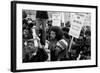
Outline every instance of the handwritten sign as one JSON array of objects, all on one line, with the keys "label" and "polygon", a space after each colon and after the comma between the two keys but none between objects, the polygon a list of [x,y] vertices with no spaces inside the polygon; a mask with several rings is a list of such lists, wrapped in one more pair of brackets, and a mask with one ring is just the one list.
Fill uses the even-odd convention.
[{"label": "handwritten sign", "polygon": [[54,13],[56,14],[52,14],[52,18],[53,22],[52,25],[55,26],[61,26],[61,14],[59,13]]},{"label": "handwritten sign", "polygon": [[72,35],[74,37],[79,38],[80,32],[84,24],[84,21],[85,15],[81,13],[71,13],[71,27],[69,33],[69,35]]}]

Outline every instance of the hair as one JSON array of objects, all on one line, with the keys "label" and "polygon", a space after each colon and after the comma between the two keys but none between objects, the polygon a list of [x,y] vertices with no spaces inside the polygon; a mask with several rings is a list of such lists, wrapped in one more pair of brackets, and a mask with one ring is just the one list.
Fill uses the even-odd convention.
[{"label": "hair", "polygon": [[55,39],[58,41],[62,39],[63,35],[63,32],[60,27],[56,26],[52,26],[51,29],[51,31],[54,31],[56,35]]},{"label": "hair", "polygon": [[68,35],[69,29],[70,28],[64,27],[62,29],[64,35],[66,39],[70,39],[70,36]]},{"label": "hair", "polygon": [[84,34],[84,30],[81,30],[80,35],[81,36],[85,35]]},{"label": "hair", "polygon": [[[48,26],[52,26],[52,21],[53,20],[48,20],[47,22]],[[51,24],[48,23],[50,23],[51,21]]]},{"label": "hair", "polygon": [[88,29],[85,33],[85,35],[91,36],[91,31],[89,30]]},{"label": "hair", "polygon": [[74,45],[70,48],[73,50],[76,50],[76,53],[79,54],[80,53],[80,49],[81,50],[79,45]]},{"label": "hair", "polygon": [[26,19],[23,19],[23,24],[28,24]]},{"label": "hair", "polygon": [[70,21],[69,21],[66,23],[65,24],[66,27],[70,27],[71,25],[70,26]]},{"label": "hair", "polygon": [[32,23],[33,22],[29,23],[28,27],[31,28],[32,28],[34,24]]},{"label": "hair", "polygon": [[23,13],[22,17],[25,18],[27,17],[27,15],[25,11],[23,11]]},{"label": "hair", "polygon": [[68,33],[69,32],[69,28],[65,27],[62,28],[63,31]]}]

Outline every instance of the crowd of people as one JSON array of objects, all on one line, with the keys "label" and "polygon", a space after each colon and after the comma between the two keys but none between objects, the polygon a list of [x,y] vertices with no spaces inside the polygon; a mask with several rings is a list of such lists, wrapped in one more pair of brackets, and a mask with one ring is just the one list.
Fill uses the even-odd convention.
[{"label": "crowd of people", "polygon": [[47,11],[37,11],[36,14],[36,20],[32,20],[31,18],[27,18],[27,12],[26,14],[24,10],[23,13],[23,19],[22,23],[23,27],[22,26],[23,31],[23,35],[22,33],[23,39],[23,61],[24,63],[29,62],[37,62],[54,61],[60,61],[77,60],[86,60],[91,59],[91,33],[90,26],[86,26],[82,28],[80,35],[80,37],[78,38],[74,38],[72,44],[71,43],[71,48],[69,48],[70,42],[72,38],[72,36],[68,34],[70,29],[71,23],[70,25],[70,21],[69,20],[66,24],[65,22],[65,26],[53,26],[52,24],[52,20],[48,20],[48,15]]}]

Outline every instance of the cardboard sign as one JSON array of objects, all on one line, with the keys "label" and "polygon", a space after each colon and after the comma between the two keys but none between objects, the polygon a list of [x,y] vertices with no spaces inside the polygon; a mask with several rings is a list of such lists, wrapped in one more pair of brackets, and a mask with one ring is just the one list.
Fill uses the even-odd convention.
[{"label": "cardboard sign", "polygon": [[69,36],[70,35],[74,37],[79,38],[80,32],[82,28],[84,23],[85,15],[81,13],[71,13],[71,27],[69,32]]},{"label": "cardboard sign", "polygon": [[54,13],[56,14],[52,14],[52,18],[53,22],[52,25],[55,26],[61,26],[61,14],[59,13]]}]

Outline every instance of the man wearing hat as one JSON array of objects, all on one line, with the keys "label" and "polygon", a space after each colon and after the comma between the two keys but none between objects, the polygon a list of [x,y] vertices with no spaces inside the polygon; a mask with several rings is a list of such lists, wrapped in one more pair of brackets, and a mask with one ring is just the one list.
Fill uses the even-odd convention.
[{"label": "man wearing hat", "polygon": [[48,14],[47,11],[36,11],[36,27],[37,27],[36,31],[38,36],[39,36],[41,45],[45,45],[46,35],[46,31],[45,26],[46,28],[46,22],[48,18]]}]

